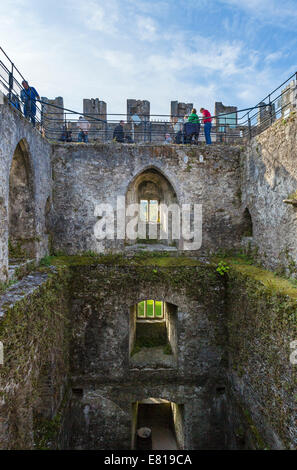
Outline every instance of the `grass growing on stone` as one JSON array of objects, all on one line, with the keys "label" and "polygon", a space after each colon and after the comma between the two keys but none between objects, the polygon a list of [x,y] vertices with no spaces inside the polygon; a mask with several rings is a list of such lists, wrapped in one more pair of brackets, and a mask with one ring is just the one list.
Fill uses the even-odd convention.
[{"label": "grass growing on stone", "polygon": [[[139,252],[132,257],[125,256],[121,254],[115,254],[99,255],[87,253],[82,255],[66,256],[49,256],[44,258],[41,262],[42,267],[51,265],[58,266],[85,266],[97,264],[116,266],[149,266],[153,268],[151,273],[158,274],[158,268],[183,267],[200,266],[205,265],[199,260],[186,256],[173,256],[168,252],[162,252],[162,254],[155,252]],[[287,279],[277,275],[273,272],[262,268],[254,264],[254,260],[244,255],[230,256],[220,256],[220,255],[211,259],[215,271],[219,263],[223,263],[227,266],[244,275],[252,278],[262,284],[273,292],[288,296],[297,300],[297,282],[293,279]]]},{"label": "grass growing on stone", "polygon": [[17,279],[12,279],[6,282],[0,282],[0,295],[5,292],[5,290],[9,288],[11,286],[17,282]]},{"label": "grass growing on stone", "polygon": [[161,267],[165,267],[192,266],[197,266],[202,264],[197,260],[187,257],[167,257],[159,256],[157,257],[151,258],[147,258],[143,260],[139,260],[138,264],[143,265],[152,265]]},{"label": "grass growing on stone", "polygon": [[53,256],[50,256],[48,255],[44,257],[40,260],[40,266],[51,266],[52,264],[52,262]]},{"label": "grass growing on stone", "polygon": [[197,266],[202,265],[200,261],[189,257],[181,256],[172,256],[167,252],[158,253],[150,252],[139,252],[132,257],[125,256],[121,254],[117,254],[97,255],[93,253],[91,255],[87,253],[86,254],[69,256],[58,256],[48,257],[52,265],[57,266],[64,266],[62,265],[73,266],[99,264],[116,265],[121,266],[138,265],[142,266],[146,265],[164,267],[193,266]]},{"label": "grass growing on stone", "polygon": [[[40,264],[45,267],[50,265],[59,266],[85,266],[98,264],[116,266],[149,266],[153,268],[151,273],[158,275],[158,268],[166,268],[200,266],[206,265],[194,258],[187,256],[174,256],[169,252],[140,252],[131,257],[120,254],[106,254],[106,255],[91,253],[86,253],[81,255],[67,256],[48,256],[43,259]],[[262,268],[254,264],[254,260],[250,257],[241,254],[234,256],[219,255],[211,259],[215,271],[221,262],[225,265],[246,276],[248,276],[261,283],[273,292],[285,295],[297,300],[297,281],[293,279],[287,279],[277,275],[273,272]]]},{"label": "grass growing on stone", "polygon": [[297,300],[297,286],[292,280],[286,279],[276,275],[272,272],[244,261],[244,259],[234,257],[225,259],[225,261],[230,267],[244,275],[247,275],[260,282],[267,288],[271,290],[272,292],[287,295],[293,299]]}]

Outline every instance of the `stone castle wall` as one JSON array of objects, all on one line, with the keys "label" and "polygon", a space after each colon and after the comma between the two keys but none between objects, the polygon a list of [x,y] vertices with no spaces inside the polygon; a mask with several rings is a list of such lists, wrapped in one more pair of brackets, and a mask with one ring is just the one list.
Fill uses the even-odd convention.
[{"label": "stone castle wall", "polygon": [[64,272],[58,274],[50,270],[48,273],[35,273],[25,278],[10,288],[0,299],[0,338],[4,348],[4,364],[0,366],[0,449],[37,449],[39,440],[41,448],[49,445],[49,440],[54,437],[49,435],[45,438],[45,431],[49,431],[47,424],[56,416],[55,425],[61,425],[60,418],[57,414],[63,403],[68,385],[68,335],[66,330],[69,326],[68,319],[68,298],[67,277]]},{"label": "stone castle wall", "polygon": [[[78,145],[71,144],[67,145],[54,145],[52,162],[53,174],[53,186],[54,220],[53,237],[55,250],[70,254],[87,251],[103,252],[107,250],[120,251],[124,249],[124,240],[111,240],[95,241],[94,229],[97,219],[94,213],[95,206],[100,203],[109,203],[116,209],[117,196],[126,197],[129,187],[136,177],[150,168],[164,176],[173,188],[178,204],[195,203],[202,203],[203,219],[203,236],[202,249],[215,251],[220,248],[224,249],[239,246],[242,234],[242,213],[240,205],[240,179],[239,148],[220,146],[197,149],[185,146],[155,146],[151,145],[141,146],[113,144]],[[179,248],[184,249],[182,243]]]},{"label": "stone castle wall", "polygon": [[[253,139],[242,154],[242,204],[248,208],[251,215],[253,226],[253,240],[262,262],[268,267],[274,269],[286,267],[288,274],[297,274],[297,246],[296,242],[297,226],[297,210],[294,202],[297,198],[296,194],[297,186],[297,169],[296,164],[297,158],[296,139],[297,119],[294,115],[286,120],[279,120],[268,129]],[[292,203],[284,203],[284,200],[292,199]]]},{"label": "stone castle wall", "polygon": [[[185,449],[293,449],[296,442],[296,429],[294,419],[296,375],[294,365],[290,363],[290,341],[296,337],[296,293],[287,281],[283,286],[284,293],[273,289],[280,280],[274,277],[274,285],[269,281],[271,274],[253,266],[233,264],[227,276],[221,277],[216,270],[216,264],[205,265],[188,258],[145,256],[130,259],[111,255],[102,257],[78,257],[57,259],[57,273],[48,268],[9,288],[0,305],[0,339],[5,345],[5,364],[1,371],[0,433],[0,448],[131,449],[133,422],[132,405],[150,397],[170,400],[183,409],[184,445]],[[145,298],[154,298],[170,302],[177,307],[177,350],[175,367],[139,367],[130,356],[129,339],[130,306]]]},{"label": "stone castle wall", "polygon": [[[8,245],[9,229],[8,225],[9,215],[9,185],[10,171],[14,154],[18,144],[21,143],[22,150],[28,163],[27,171],[29,180],[31,185],[34,199],[34,214],[31,214],[35,221],[34,232],[35,232],[34,239],[36,256],[38,260],[48,252],[48,235],[46,234],[45,221],[46,204],[51,195],[51,166],[50,162],[51,146],[31,124],[13,108],[4,103],[0,108],[0,133],[1,137],[0,142],[0,281],[7,280],[8,272]],[[26,207],[19,207],[20,212],[26,211]]]}]

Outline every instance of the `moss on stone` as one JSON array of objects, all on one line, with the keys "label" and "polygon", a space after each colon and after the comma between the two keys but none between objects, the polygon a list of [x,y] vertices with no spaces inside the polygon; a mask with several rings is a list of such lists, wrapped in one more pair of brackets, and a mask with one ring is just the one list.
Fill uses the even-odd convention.
[{"label": "moss on stone", "polygon": [[243,412],[246,422],[251,433],[254,441],[255,443],[256,449],[261,450],[268,450],[269,448],[258,429],[253,420],[250,413],[247,409],[244,409]]},{"label": "moss on stone", "polygon": [[[277,357],[270,341],[278,341],[278,347],[283,348],[281,333],[295,336],[297,320],[296,311],[297,288],[289,281],[257,266],[241,257],[222,258],[231,269],[222,277],[215,270],[221,259],[217,257],[210,265],[188,256],[173,256],[169,253],[141,253],[129,257],[120,254],[98,255],[90,252],[79,256],[63,256],[47,258],[40,269],[48,273],[48,279],[37,292],[16,303],[12,309],[7,304],[5,315],[0,323],[0,340],[9,347],[1,374],[8,384],[17,383],[26,390],[20,405],[26,408],[34,407],[38,393],[38,375],[43,363],[52,351],[52,347],[60,336],[65,334],[61,355],[61,369],[67,377],[67,355],[68,327],[67,310],[68,292],[76,293],[88,303],[97,305],[113,292],[120,297],[129,291],[134,292],[147,285],[152,288],[161,284],[167,290],[185,293],[189,298],[212,306],[219,303],[225,305],[226,317],[218,319],[217,308],[209,309],[209,325],[217,344],[227,346],[225,336],[220,333],[219,322],[224,321],[228,330],[228,349],[231,367],[240,380],[251,380],[255,393],[262,393],[263,377],[268,381],[265,397],[267,408],[272,410],[271,423],[276,432],[288,446],[286,426],[288,422],[288,410],[283,408],[284,396],[294,396],[295,383],[287,383],[286,390],[282,378],[283,358]],[[61,425],[61,418],[57,414],[53,420],[40,420],[36,425],[36,448],[48,448],[55,439]],[[248,411],[245,418],[259,448],[268,448]],[[14,434],[15,448],[24,448],[28,443],[24,430],[18,430],[16,420]],[[8,409],[15,410],[15,394],[5,393]],[[253,373],[261,353],[262,375]],[[26,379],[29,375],[33,389],[27,389]],[[273,382],[274,392],[269,389],[269,380]],[[53,273],[48,264],[54,265],[57,272]],[[31,377],[30,367],[33,363],[35,367]]]},{"label": "moss on stone", "polygon": [[[289,360],[290,344],[297,336],[297,289],[287,280],[259,267],[244,263],[242,259],[231,258],[227,260],[231,268],[228,274],[226,307],[227,313],[228,335],[228,344],[230,365],[244,386],[252,391],[253,397],[256,402],[265,403],[265,408],[262,412],[265,420],[263,427],[268,424],[278,436],[286,448],[290,448],[290,443],[288,430],[290,426],[294,392],[296,388],[296,376]],[[258,448],[268,447],[261,441],[260,436],[258,440]],[[257,430],[251,422],[251,430],[257,435]]]},{"label": "moss on stone", "polygon": [[291,193],[287,196],[287,199],[294,201],[297,201],[297,189],[295,192]]},{"label": "moss on stone", "polygon": [[[68,280],[67,269],[59,270],[54,274],[49,275],[47,280],[36,290],[13,304],[8,303],[6,307],[2,305],[2,309],[5,313],[0,319],[0,340],[4,346],[4,364],[0,371],[1,379],[6,384],[3,396],[5,400],[6,413],[10,416],[8,432],[10,436],[10,444],[12,449],[23,449],[32,447],[32,424],[30,418],[30,411],[34,409],[40,397],[40,391],[38,386],[40,373],[45,365],[55,358],[56,364],[55,375],[59,374],[62,386],[67,375],[68,342],[69,338],[67,331],[68,325]],[[17,413],[17,409],[24,410]]]},{"label": "moss on stone", "polygon": [[62,418],[61,414],[57,414],[54,418],[50,420],[42,417],[38,418],[35,418],[34,423],[34,444],[35,444],[34,448],[37,450],[47,450],[52,449],[57,440],[61,427],[61,422]]},{"label": "moss on stone", "polygon": [[70,256],[59,256],[51,257],[50,261],[53,266],[86,266],[103,264],[101,265],[124,266],[134,266],[141,265],[166,267],[191,266],[206,266],[201,261],[185,256],[170,256],[170,252],[164,252],[160,255],[159,253],[149,252],[144,251],[136,254],[132,257],[125,256],[121,254],[109,254],[103,255],[91,254],[86,254]]},{"label": "moss on stone", "polygon": [[297,286],[294,286],[290,280],[284,278],[276,275],[274,272],[266,270],[262,268],[243,261],[243,259],[234,258],[224,259],[234,270],[245,276],[250,277],[255,280],[258,281],[268,289],[271,293],[276,294],[286,295],[293,299],[297,300]]}]

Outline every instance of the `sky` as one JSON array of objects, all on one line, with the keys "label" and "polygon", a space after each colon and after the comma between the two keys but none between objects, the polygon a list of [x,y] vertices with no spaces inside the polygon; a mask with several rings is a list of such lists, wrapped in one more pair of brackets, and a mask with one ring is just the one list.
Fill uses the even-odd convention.
[{"label": "sky", "polygon": [[243,109],[254,105],[297,70],[297,0],[192,0],[1,0],[0,23],[0,44],[32,86],[36,88],[40,95],[50,98],[63,95],[64,106],[82,112],[82,98],[97,98],[107,102],[107,113],[125,113],[127,98],[150,100],[152,114],[170,114],[170,101],[192,102],[197,109],[204,107],[213,113],[215,100]]}]

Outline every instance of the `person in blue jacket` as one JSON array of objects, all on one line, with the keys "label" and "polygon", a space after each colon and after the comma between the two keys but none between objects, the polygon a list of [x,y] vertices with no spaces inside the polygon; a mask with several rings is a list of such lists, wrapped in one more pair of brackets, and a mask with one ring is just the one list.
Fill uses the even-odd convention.
[{"label": "person in blue jacket", "polygon": [[22,84],[23,88],[21,92],[21,99],[24,104],[24,115],[25,117],[30,119],[33,125],[34,127],[35,125],[36,107],[36,99],[40,100],[40,97],[38,93],[34,87],[30,87],[27,81],[23,80]]}]

